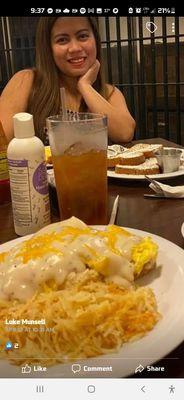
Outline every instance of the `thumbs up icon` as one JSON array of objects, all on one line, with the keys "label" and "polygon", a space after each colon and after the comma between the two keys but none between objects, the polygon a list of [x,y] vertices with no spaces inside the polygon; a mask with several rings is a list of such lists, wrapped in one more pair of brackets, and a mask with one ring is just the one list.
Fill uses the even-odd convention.
[{"label": "thumbs up icon", "polygon": [[23,374],[27,374],[31,373],[31,367],[27,364],[23,367],[22,368],[22,372]]}]

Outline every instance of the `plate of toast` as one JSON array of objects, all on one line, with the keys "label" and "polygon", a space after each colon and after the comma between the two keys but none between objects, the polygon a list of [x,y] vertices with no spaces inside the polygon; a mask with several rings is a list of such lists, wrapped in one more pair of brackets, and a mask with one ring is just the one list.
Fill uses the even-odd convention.
[{"label": "plate of toast", "polygon": [[166,179],[181,176],[179,175],[184,175],[184,149],[181,156],[179,169],[175,172],[163,173],[160,168],[155,153],[162,150],[167,148],[160,144],[155,144],[139,143],[129,148],[124,148],[126,147],[116,145],[108,146],[108,154],[107,158],[108,168],[108,177],[114,178],[134,180],[146,180],[145,175],[150,176],[155,179]]}]

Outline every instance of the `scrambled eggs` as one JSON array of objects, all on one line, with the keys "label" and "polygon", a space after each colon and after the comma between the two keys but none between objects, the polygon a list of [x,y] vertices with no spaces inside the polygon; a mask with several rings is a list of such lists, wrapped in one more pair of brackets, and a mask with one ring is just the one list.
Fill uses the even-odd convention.
[{"label": "scrambled eggs", "polygon": [[62,286],[70,274],[77,274],[83,272],[87,269],[92,269],[102,276],[106,282],[112,282],[123,288],[131,287],[135,278],[149,269],[154,267],[156,263],[157,251],[157,245],[148,237],[142,238],[132,234],[118,226],[110,225],[106,227],[105,231],[96,230],[89,227],[81,221],[74,217],[68,220],[50,225],[44,228],[28,240],[23,242],[12,248],[9,252],[0,254],[0,298],[8,301],[14,299],[21,301],[25,301],[33,296],[37,291],[41,291],[47,282],[55,282],[57,288],[62,288]]}]

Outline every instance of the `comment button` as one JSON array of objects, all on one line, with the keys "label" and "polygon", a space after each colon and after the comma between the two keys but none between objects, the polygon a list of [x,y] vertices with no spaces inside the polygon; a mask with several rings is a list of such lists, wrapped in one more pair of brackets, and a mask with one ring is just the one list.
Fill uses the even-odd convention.
[{"label": "comment button", "polygon": [[81,365],[79,364],[73,364],[71,367],[73,373],[76,374],[74,373],[79,373],[81,370]]}]

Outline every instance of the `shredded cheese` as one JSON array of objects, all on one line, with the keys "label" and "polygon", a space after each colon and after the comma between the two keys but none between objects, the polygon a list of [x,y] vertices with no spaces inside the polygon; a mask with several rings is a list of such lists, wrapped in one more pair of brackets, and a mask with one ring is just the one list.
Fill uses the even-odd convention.
[{"label": "shredded cheese", "polygon": [[[9,352],[5,351],[0,353],[0,357],[7,358],[13,363],[18,365],[39,362],[44,358],[44,362],[47,366],[83,358],[98,356],[118,351],[124,343],[140,338],[153,328],[160,317],[153,292],[150,288],[123,289],[112,283],[108,284],[100,280],[97,271],[87,270],[79,274],[71,273],[62,289],[58,290],[51,282],[51,287],[44,285],[44,291],[38,293],[25,303],[0,301],[0,327],[2,348],[8,340],[19,343],[19,348],[17,352],[13,351]],[[11,332],[6,331],[4,322],[6,318],[13,318],[18,319],[25,318],[38,320],[45,317],[47,328],[52,328],[54,332],[21,332],[17,331]]]}]

